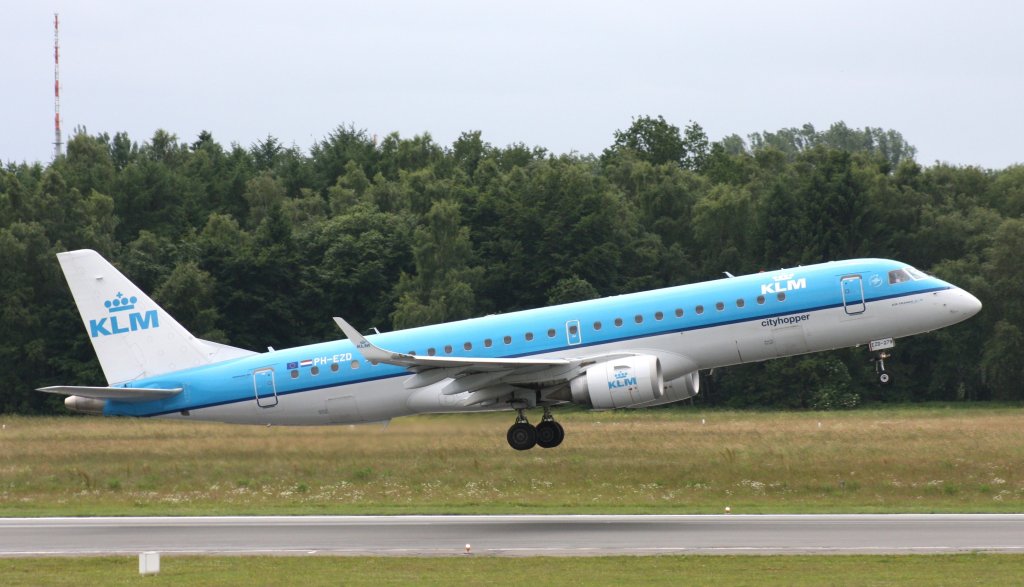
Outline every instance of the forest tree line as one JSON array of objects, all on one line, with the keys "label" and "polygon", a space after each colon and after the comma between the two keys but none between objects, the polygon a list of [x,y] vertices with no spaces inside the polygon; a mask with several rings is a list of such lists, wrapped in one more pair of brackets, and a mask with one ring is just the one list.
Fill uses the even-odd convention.
[{"label": "forest tree line", "polygon": [[342,315],[361,328],[396,329],[693,282],[802,264],[856,257],[897,258],[973,292],[985,304],[981,314],[956,327],[899,341],[888,366],[896,382],[885,389],[876,385],[866,348],[851,349],[722,369],[706,375],[699,402],[712,405],[827,409],[880,401],[1024,400],[1024,165],[997,170],[916,162],[914,149],[897,131],[835,124],[823,131],[809,125],[711,142],[698,123],[679,128],[660,117],[638,116],[599,155],[557,154],[523,144],[491,146],[478,131],[464,133],[448,147],[426,135],[373,137],[353,126],[340,126],[305,152],[271,137],[250,146],[223,146],[205,131],[190,143],[162,130],[140,144],[123,133],[95,135],[80,129],[51,164],[5,163],[0,178],[0,412],[59,413],[61,400],[32,390],[52,384],[106,384],[55,257],[59,251],[90,247],[102,253],[198,337],[250,349],[282,348],[341,337],[330,316]]}]

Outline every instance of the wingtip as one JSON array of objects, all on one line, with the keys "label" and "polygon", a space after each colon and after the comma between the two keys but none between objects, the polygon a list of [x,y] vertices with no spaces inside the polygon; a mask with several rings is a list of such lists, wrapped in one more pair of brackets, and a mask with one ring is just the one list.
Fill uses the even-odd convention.
[{"label": "wingtip", "polygon": [[356,343],[365,339],[359,332],[342,318],[336,316],[332,318],[350,341],[351,340]]},{"label": "wingtip", "polygon": [[383,349],[377,347],[358,331],[343,319],[339,317],[333,317],[336,323],[346,336],[355,346],[358,351],[367,359],[373,361],[383,361],[391,357],[392,353]]}]

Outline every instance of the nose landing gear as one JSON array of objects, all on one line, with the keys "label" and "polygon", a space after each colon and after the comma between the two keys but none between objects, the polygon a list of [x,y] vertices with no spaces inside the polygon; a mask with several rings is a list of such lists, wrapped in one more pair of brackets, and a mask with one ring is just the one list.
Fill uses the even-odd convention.
[{"label": "nose landing gear", "polygon": [[536,446],[544,448],[553,448],[559,445],[563,441],[565,434],[563,427],[553,419],[549,408],[545,407],[541,422],[535,427],[529,423],[522,408],[517,409],[517,415],[515,423],[510,427],[507,433],[507,441],[514,450],[528,450]]},{"label": "nose landing gear", "polygon": [[876,373],[878,380],[881,385],[888,385],[892,382],[892,377],[885,367],[885,359],[889,358],[890,354],[884,351],[880,351],[871,359],[874,361]]}]

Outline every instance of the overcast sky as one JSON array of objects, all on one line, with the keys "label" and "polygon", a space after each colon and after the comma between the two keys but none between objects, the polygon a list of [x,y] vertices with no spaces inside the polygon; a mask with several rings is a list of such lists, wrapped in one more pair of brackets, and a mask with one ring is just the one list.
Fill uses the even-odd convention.
[{"label": "overcast sky", "polygon": [[464,130],[482,130],[484,140],[498,146],[521,142],[557,152],[599,153],[635,115],[661,115],[681,128],[693,119],[714,139],[811,123],[821,130],[840,119],[853,127],[871,126],[898,129],[918,150],[918,160],[999,168],[1024,161],[1024,1],[765,1],[643,2],[535,0],[502,2],[436,0],[432,2],[293,0],[286,1],[139,0],[2,1],[0,8],[0,53],[4,64],[0,87],[0,162],[50,161],[53,148],[53,11],[61,13],[61,101],[66,140],[77,125],[93,133],[126,131],[134,141],[144,142],[160,127],[191,143],[204,128],[225,146],[235,142],[247,146],[269,135],[305,149],[344,123],[380,136],[396,130],[404,137],[428,131],[440,145],[449,145]]}]

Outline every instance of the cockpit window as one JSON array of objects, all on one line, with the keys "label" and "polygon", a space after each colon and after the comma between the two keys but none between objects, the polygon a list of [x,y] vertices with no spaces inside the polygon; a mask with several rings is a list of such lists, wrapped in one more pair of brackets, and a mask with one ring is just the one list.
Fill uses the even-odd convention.
[{"label": "cockpit window", "polygon": [[889,281],[890,285],[906,282],[911,280],[911,277],[909,273],[903,269],[896,269],[898,270],[893,270],[888,273]]},{"label": "cockpit window", "polygon": [[918,280],[923,279],[927,277],[927,275],[920,271],[912,267],[906,267],[905,269],[910,275],[914,280]]},{"label": "cockpit window", "polygon": [[919,280],[924,279],[928,276],[917,269],[908,266],[901,269],[893,270],[888,273],[889,279],[889,284],[897,284],[913,280]]}]

